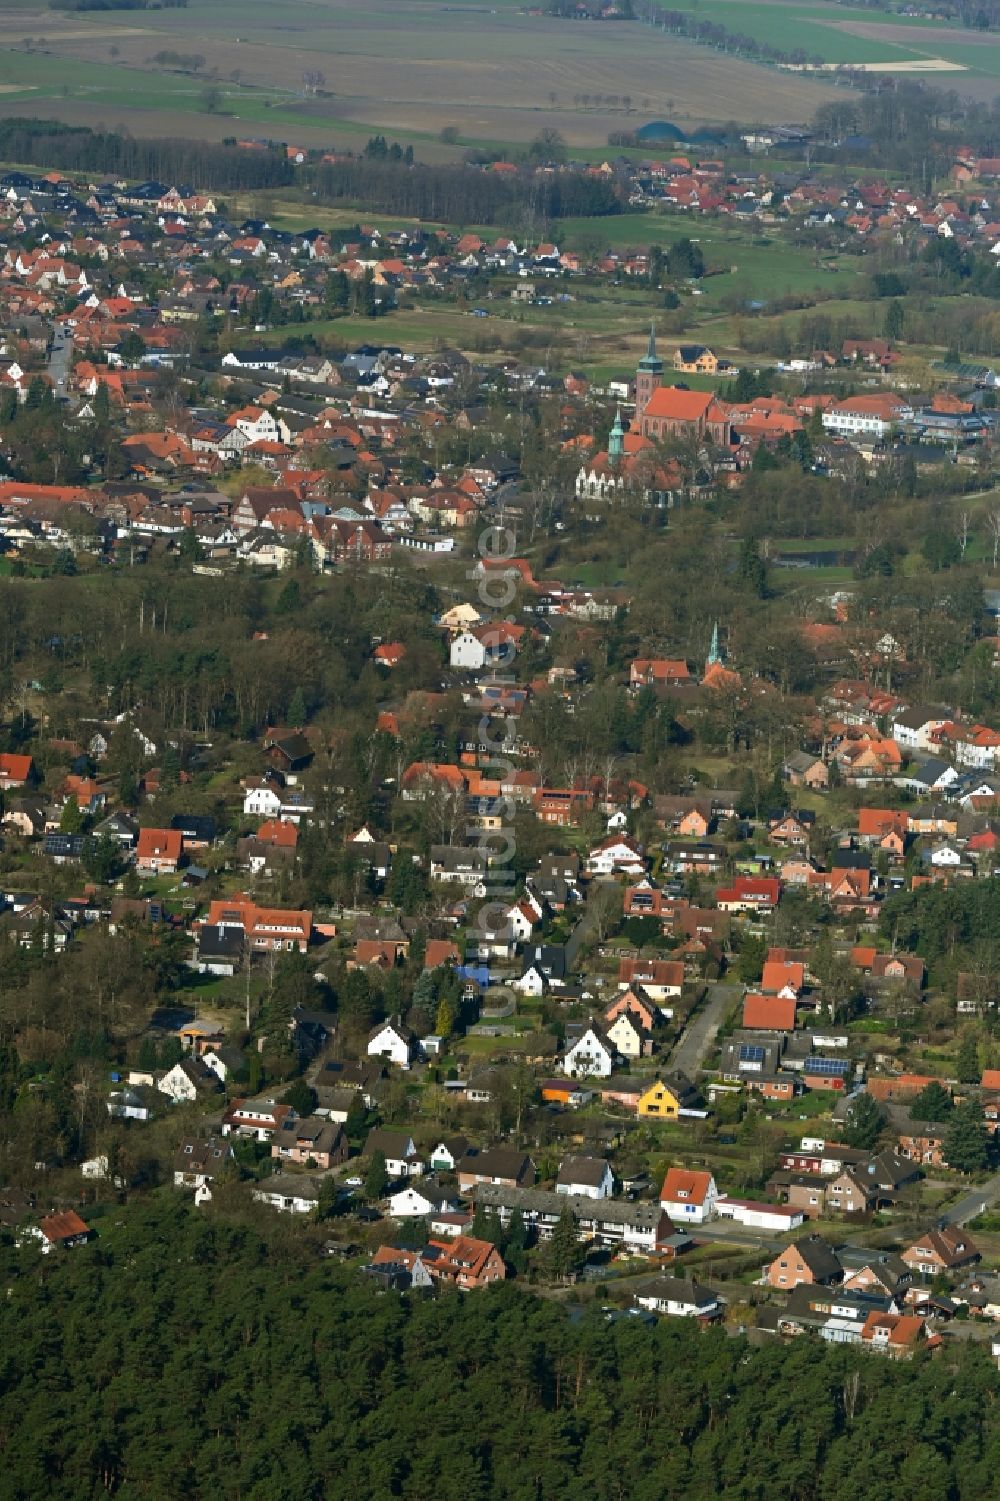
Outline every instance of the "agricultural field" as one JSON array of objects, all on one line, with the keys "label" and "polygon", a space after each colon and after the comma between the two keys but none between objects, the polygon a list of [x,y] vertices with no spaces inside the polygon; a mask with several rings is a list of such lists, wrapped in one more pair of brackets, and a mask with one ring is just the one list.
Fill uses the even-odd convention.
[{"label": "agricultural field", "polygon": [[831,65],[846,64],[878,71],[911,73],[980,97],[991,97],[1000,82],[1000,34],[974,31],[917,17],[879,15],[871,10],[809,0],[719,0],[705,13],[698,0],[678,0],[677,9],[693,11],[732,31],[787,51],[800,51]]},{"label": "agricultural field", "polygon": [[0,5],[0,85],[6,114],[56,115],[76,123],[124,123],[135,133],[276,134],[303,144],[352,144],[375,128],[432,147],[445,127],[455,126],[463,144],[526,143],[545,125],[560,130],[571,147],[604,146],[610,132],[666,116],[689,128],[732,120],[807,120],[835,91],[825,79],[784,74],[627,23],[579,24],[523,14],[513,2],[490,7],[443,0],[375,0],[361,8],[342,0],[291,0],[278,6],[259,0],[191,0],[186,9],[61,14],[34,0]]}]

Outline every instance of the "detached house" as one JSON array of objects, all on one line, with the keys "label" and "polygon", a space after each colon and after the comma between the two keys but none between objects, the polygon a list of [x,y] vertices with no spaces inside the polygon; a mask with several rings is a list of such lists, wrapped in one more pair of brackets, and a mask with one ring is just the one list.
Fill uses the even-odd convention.
[{"label": "detached house", "polygon": [[721,1303],[717,1294],[694,1279],[678,1278],[661,1275],[640,1284],[634,1296],[638,1306],[660,1314],[709,1320],[716,1318],[721,1310]]},{"label": "detached house", "polygon": [[592,1021],[577,1039],[567,1048],[563,1058],[563,1072],[570,1077],[611,1077],[616,1055],[614,1045],[606,1034]]},{"label": "detached house", "polygon": [[675,1073],[663,1078],[657,1078],[639,1097],[637,1105],[637,1115],[642,1119],[675,1120],[686,1110],[696,1109],[703,1104],[696,1088],[683,1074]]},{"label": "detached house", "polygon": [[30,1227],[32,1236],[42,1241],[42,1253],[47,1254],[54,1250],[74,1248],[86,1244],[94,1233],[82,1218],[73,1209],[50,1214],[40,1221],[37,1227]]},{"label": "detached house", "polygon": [[605,1159],[581,1156],[570,1156],[563,1160],[556,1182],[556,1192],[565,1195],[574,1195],[595,1199],[611,1198],[615,1180],[610,1165]]},{"label": "detached house", "polygon": [[369,1132],[364,1149],[364,1156],[370,1159],[373,1154],[381,1153],[385,1161],[386,1170],[391,1179],[399,1179],[422,1175],[425,1165],[418,1154],[412,1137],[407,1131],[377,1128]]},{"label": "detached house", "polygon": [[322,1116],[314,1115],[306,1118],[286,1117],[271,1139],[271,1154],[274,1158],[304,1166],[312,1166],[325,1171],[346,1161],[349,1154],[348,1140],[342,1126]]},{"label": "detached house", "polygon": [[31,756],[8,753],[0,753],[0,791],[23,787],[34,778],[34,764]]},{"label": "detached house", "polygon": [[800,1285],[834,1286],[844,1281],[844,1271],[839,1259],[830,1245],[817,1234],[809,1234],[782,1249],[766,1270],[766,1280],[771,1287],[790,1290]]},{"label": "detached house", "polygon": [[951,1272],[979,1261],[982,1256],[966,1232],[957,1226],[946,1225],[929,1231],[902,1251],[902,1259],[913,1272],[924,1277],[932,1277],[941,1272]]},{"label": "detached house", "polygon": [[660,1195],[661,1209],[676,1223],[699,1224],[713,1218],[719,1193],[711,1172],[690,1170],[673,1167],[668,1170]]},{"label": "detached house", "polygon": [[626,1010],[621,1013],[607,1029],[607,1038],[621,1057],[628,1059],[636,1059],[651,1055],[655,1046],[651,1029],[635,1014]]},{"label": "detached house", "polygon": [[462,1194],[467,1194],[478,1185],[492,1185],[510,1188],[529,1188],[535,1183],[536,1173],[534,1162],[528,1155],[513,1148],[495,1147],[479,1153],[468,1153],[459,1163],[457,1169],[459,1189]]},{"label": "detached house", "polygon": [[214,1136],[205,1139],[185,1138],[177,1149],[174,1160],[173,1179],[175,1186],[200,1190],[205,1188],[232,1158],[231,1146]]},{"label": "detached house", "polygon": [[502,1256],[492,1243],[467,1236],[460,1235],[448,1240],[430,1240],[420,1256],[433,1280],[451,1283],[463,1291],[475,1290],[505,1279],[506,1269]]},{"label": "detached house", "polygon": [[183,836],[179,830],[171,830],[144,828],[139,831],[135,859],[137,872],[155,875],[176,873],[180,862],[183,845]]},{"label": "detached house", "polygon": [[903,1315],[886,1312],[873,1312],[868,1315],[861,1332],[861,1342],[867,1348],[895,1359],[912,1357],[920,1340],[925,1336],[924,1319],[914,1314]]},{"label": "detached house", "polygon": [[371,1034],[367,1046],[368,1057],[381,1057],[403,1069],[408,1069],[416,1056],[417,1046],[415,1036],[397,1022],[385,1021]]},{"label": "detached house", "polygon": [[172,1067],[158,1082],[157,1088],[175,1103],[188,1103],[221,1091],[223,1086],[216,1074],[204,1064],[200,1058],[186,1057]]},{"label": "detached house", "polygon": [[223,1117],[222,1126],[222,1136],[234,1135],[253,1138],[262,1143],[270,1141],[281,1128],[286,1119],[293,1118],[295,1113],[292,1106],[277,1102],[272,1096],[259,1096],[254,1098],[238,1098],[233,1100]]},{"label": "detached house", "polygon": [[640,877],[646,871],[646,863],[641,846],[631,839],[618,836],[612,836],[590,851],[587,860],[588,869],[593,876],[609,876],[623,873]]}]

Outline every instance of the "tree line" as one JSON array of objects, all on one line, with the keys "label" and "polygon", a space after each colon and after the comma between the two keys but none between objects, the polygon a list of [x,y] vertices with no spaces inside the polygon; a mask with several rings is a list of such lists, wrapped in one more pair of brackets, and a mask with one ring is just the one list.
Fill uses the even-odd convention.
[{"label": "tree line", "polygon": [[370,157],[317,165],[309,175],[320,202],[345,201],[365,206],[365,210],[453,223],[506,224],[532,218],[542,221],[565,217],[613,215],[622,211],[622,200],[613,185],[576,175],[561,173],[542,178],[527,172],[496,174],[465,165],[407,165],[405,161]]},{"label": "tree line", "polygon": [[236,146],[198,140],[166,137],[141,141],[115,132],[67,126],[55,121],[8,118],[0,120],[0,159],[65,171],[105,175],[140,181],[152,179],[172,184],[188,184],[206,190],[256,190],[285,187],[294,182],[294,169],[281,154],[271,151],[246,151]]},{"label": "tree line", "polygon": [[576,1493],[597,1501],[663,1501],[854,1501],[859,1494],[889,1501],[970,1501],[991,1494],[1000,1456],[1000,1414],[994,1399],[995,1373],[984,1349],[967,1346],[900,1364],[813,1340],[762,1346],[681,1320],[609,1322],[599,1300],[574,1312],[503,1285],[476,1295],[380,1296],[354,1271],[317,1258],[318,1241],[282,1223],[262,1233],[246,1220],[200,1211],[170,1192],[95,1219],[101,1237],[90,1246],[42,1261],[36,1253],[0,1247],[5,1297],[0,1308],[0,1436],[4,1451],[3,1495],[13,1501],[43,1496],[159,1501],[179,1495],[225,1501],[312,1501],[353,1494],[418,1501],[549,1501]]}]

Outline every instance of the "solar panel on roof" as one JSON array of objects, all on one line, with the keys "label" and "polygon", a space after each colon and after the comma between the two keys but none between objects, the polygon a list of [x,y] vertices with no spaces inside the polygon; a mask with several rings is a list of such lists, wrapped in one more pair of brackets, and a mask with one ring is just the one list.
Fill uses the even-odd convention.
[{"label": "solar panel on roof", "polygon": [[740,1046],[739,1057],[741,1062],[762,1062],[765,1057],[765,1049],[762,1045],[743,1044]]},{"label": "solar panel on roof", "polygon": [[817,1075],[829,1075],[833,1076],[845,1074],[849,1067],[848,1060],[818,1057],[811,1057],[806,1060],[805,1066],[805,1072]]}]

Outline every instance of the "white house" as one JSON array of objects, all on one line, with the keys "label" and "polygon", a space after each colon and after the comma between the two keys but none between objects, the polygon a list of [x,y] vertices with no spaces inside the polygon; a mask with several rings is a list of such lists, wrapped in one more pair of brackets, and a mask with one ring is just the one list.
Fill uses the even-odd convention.
[{"label": "white house", "polygon": [[699,1224],[713,1218],[718,1198],[718,1190],[711,1172],[671,1167],[668,1171],[660,1195],[661,1207],[674,1223]]},{"label": "white house", "polygon": [[109,1115],[116,1119],[126,1119],[147,1121],[153,1118],[153,1111],[147,1099],[139,1092],[130,1088],[110,1092],[106,1104]]},{"label": "white house", "polygon": [[207,1086],[218,1087],[218,1078],[198,1059],[188,1057],[182,1060],[169,1069],[158,1081],[157,1088],[175,1103],[187,1103],[196,1100],[205,1090]]},{"label": "white house", "polygon": [[536,912],[535,905],[526,897],[513,904],[506,913],[508,931],[510,940],[514,942],[527,942],[540,917],[540,912]]},{"label": "white house", "polygon": [[955,742],[955,759],[958,764],[980,770],[991,770],[995,767],[1000,756],[1000,734],[984,726],[977,726],[966,735],[960,736]]},{"label": "white house", "polygon": [[269,1141],[285,1122],[296,1120],[296,1113],[292,1107],[279,1102],[273,1095],[263,1095],[253,1098],[235,1098],[223,1116],[222,1129],[223,1136],[234,1134],[241,1137],[248,1137],[263,1143]]},{"label": "white house", "polygon": [[381,1057],[403,1069],[408,1069],[415,1055],[414,1038],[397,1023],[386,1021],[375,1030],[368,1040],[367,1053],[369,1057]]},{"label": "white house", "polygon": [[957,868],[963,863],[963,857],[960,851],[951,844],[944,843],[935,847],[930,854],[930,864],[937,868]]},{"label": "white house", "polygon": [[642,1285],[635,1295],[635,1302],[641,1307],[662,1314],[685,1317],[712,1318],[720,1312],[720,1300],[714,1292],[691,1279],[660,1276]]},{"label": "white house", "polygon": [[586,1156],[569,1156],[563,1160],[556,1183],[556,1192],[565,1195],[575,1195],[592,1199],[607,1199],[613,1195],[614,1179],[612,1170],[607,1160]]},{"label": "white house", "polygon": [[608,876],[622,873],[638,876],[645,874],[646,864],[641,847],[632,839],[615,835],[607,839],[589,852],[587,863],[589,871],[596,876]]},{"label": "white house", "polygon": [[233,426],[245,435],[249,443],[261,441],[274,441],[286,444],[290,441],[290,430],[284,420],[265,408],[248,407],[231,419]]},{"label": "white house", "polygon": [[243,808],[244,814],[269,819],[277,818],[282,809],[282,798],[274,788],[268,784],[248,788],[245,794]]},{"label": "white house", "polygon": [[226,1083],[239,1067],[242,1060],[231,1050],[217,1050],[213,1049],[202,1055],[202,1062],[218,1077],[221,1082]]},{"label": "white house", "polygon": [[876,395],[851,397],[829,407],[822,415],[822,423],[825,431],[849,438],[880,439],[887,437],[899,423],[911,420],[914,414],[911,407],[891,393],[880,393]]},{"label": "white house", "polygon": [[383,1155],[388,1176],[393,1179],[410,1178],[422,1175],[425,1163],[418,1155],[413,1139],[408,1133],[384,1128],[376,1128],[369,1133],[364,1150],[364,1157],[371,1158],[377,1151]]},{"label": "white house", "polygon": [[589,1076],[606,1078],[612,1075],[615,1056],[614,1048],[605,1035],[592,1021],[584,1032],[567,1048],[562,1061],[563,1072],[570,1077],[584,1077]]},{"label": "white house", "polygon": [[388,1211],[392,1218],[422,1218],[441,1213],[453,1213],[458,1205],[438,1188],[433,1185],[428,1187],[426,1180],[422,1180],[420,1187],[410,1184],[390,1195],[388,1201]]},{"label": "white house", "polygon": [[527,966],[522,975],[511,981],[509,985],[523,995],[537,997],[545,994],[548,988],[548,980],[541,967],[537,962],[533,962]]},{"label": "white house", "polygon": [[459,1162],[464,1158],[468,1150],[468,1143],[464,1137],[442,1138],[432,1150],[429,1157],[429,1163],[432,1171],[455,1171]]},{"label": "white house", "polygon": [[945,717],[920,707],[906,709],[897,713],[891,723],[891,736],[902,749],[930,751],[935,747],[931,736],[945,721]]},{"label": "white house", "polygon": [[450,648],[450,665],[457,670],[478,672],[483,670],[488,659],[488,652],[482,641],[470,631],[462,631],[452,642]]},{"label": "white house", "polygon": [[253,1192],[254,1199],[282,1212],[297,1214],[306,1214],[316,1209],[319,1199],[319,1185],[317,1181],[304,1175],[275,1174],[261,1182]]}]

